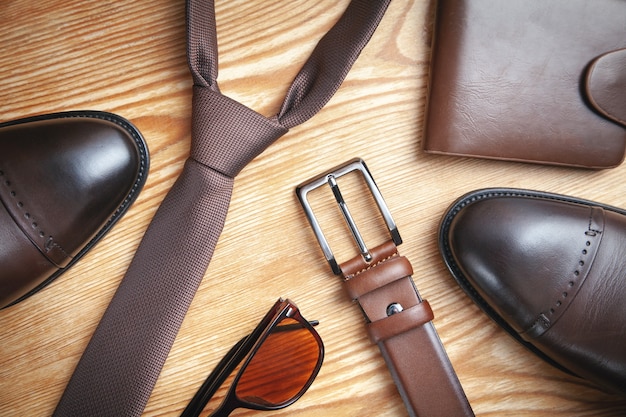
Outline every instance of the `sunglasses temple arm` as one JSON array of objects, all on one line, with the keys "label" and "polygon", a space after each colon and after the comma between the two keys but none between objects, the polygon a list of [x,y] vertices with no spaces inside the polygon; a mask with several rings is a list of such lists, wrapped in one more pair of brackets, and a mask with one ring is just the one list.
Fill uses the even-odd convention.
[{"label": "sunglasses temple arm", "polygon": [[199,416],[211,398],[248,352],[250,348],[245,342],[250,339],[250,334],[240,340],[231,348],[205,380],[181,415],[181,417],[195,417]]}]

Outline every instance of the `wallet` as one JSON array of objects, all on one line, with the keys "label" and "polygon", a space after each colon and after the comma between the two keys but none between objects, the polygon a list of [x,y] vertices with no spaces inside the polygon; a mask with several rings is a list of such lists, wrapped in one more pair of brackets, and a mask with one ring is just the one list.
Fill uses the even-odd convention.
[{"label": "wallet", "polygon": [[425,152],[432,153],[601,169],[615,167],[623,161],[626,143],[626,2],[621,0],[439,0],[436,10],[424,134],[422,147]]}]

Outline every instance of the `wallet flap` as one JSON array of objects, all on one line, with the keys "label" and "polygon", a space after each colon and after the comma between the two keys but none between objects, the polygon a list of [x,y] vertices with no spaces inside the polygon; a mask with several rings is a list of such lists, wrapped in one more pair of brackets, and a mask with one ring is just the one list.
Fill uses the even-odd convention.
[{"label": "wallet flap", "polygon": [[585,90],[591,105],[604,116],[626,127],[626,48],[606,53],[600,56],[593,61],[589,67],[585,79]]}]

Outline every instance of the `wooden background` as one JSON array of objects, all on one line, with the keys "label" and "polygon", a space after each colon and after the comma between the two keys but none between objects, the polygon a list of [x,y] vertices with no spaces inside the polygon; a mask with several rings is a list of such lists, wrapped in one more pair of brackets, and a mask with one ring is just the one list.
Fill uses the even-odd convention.
[{"label": "wooden background", "polygon": [[[178,416],[209,371],[237,339],[250,331],[279,296],[293,298],[307,318],[322,321],[318,329],[327,349],[324,367],[308,393],[294,405],[273,415],[324,416],[407,416],[376,347],[368,343],[358,308],[347,300],[336,277],[330,273],[294,195],[294,187],[303,180],[359,155],[367,161],[406,241],[399,250],[414,263],[416,285],[435,310],[435,324],[477,416],[626,416],[626,400],[604,394],[585,382],[567,376],[534,357],[498,328],[461,292],[447,272],[437,251],[437,225],[446,207],[461,194],[482,187],[520,187],[572,195],[626,208],[625,165],[604,172],[428,155],[421,152],[421,144],[434,3],[428,0],[394,0],[374,37],[331,102],[309,122],[292,130],[253,162],[236,178],[234,195],[224,231],[207,274],[187,316],[145,412],[146,416]],[[84,109],[111,111],[130,119],[144,134],[152,154],[149,180],[134,206],[103,241],[51,286],[17,306],[0,311],[0,416],[43,416],[51,414],[79,358],[121,278],[155,210],[180,171],[190,144],[191,80],[186,64],[184,0],[1,0],[0,9],[0,119],[4,121],[49,112]],[[316,43],[342,13],[349,0],[219,0],[217,6],[220,58],[219,84],[224,93],[268,116],[276,114],[289,83]],[[237,411],[234,415],[254,415],[258,412]]]}]

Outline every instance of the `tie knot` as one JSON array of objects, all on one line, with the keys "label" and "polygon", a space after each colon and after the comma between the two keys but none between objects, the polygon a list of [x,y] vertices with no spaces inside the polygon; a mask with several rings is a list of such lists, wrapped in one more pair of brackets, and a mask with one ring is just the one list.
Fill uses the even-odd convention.
[{"label": "tie knot", "polygon": [[193,91],[192,114],[192,134],[191,157],[202,164],[233,178],[253,159],[262,152],[272,143],[288,131],[275,120],[270,119],[223,95],[206,87],[194,86]]}]

